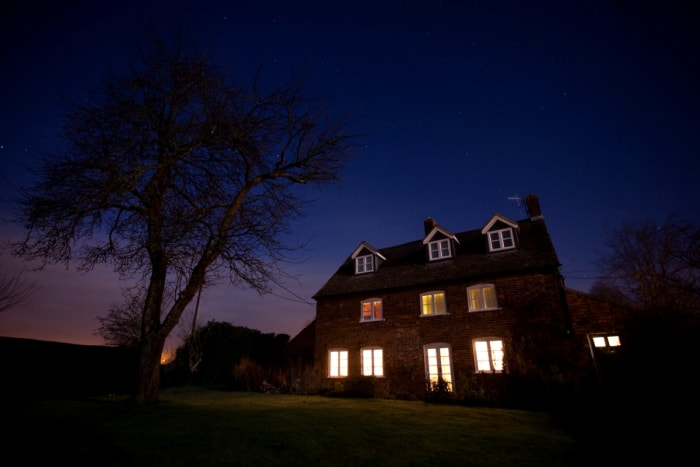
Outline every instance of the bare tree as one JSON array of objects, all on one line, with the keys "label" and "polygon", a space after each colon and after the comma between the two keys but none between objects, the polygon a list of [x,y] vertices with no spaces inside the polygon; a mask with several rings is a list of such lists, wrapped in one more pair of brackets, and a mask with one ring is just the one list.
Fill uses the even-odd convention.
[{"label": "bare tree", "polygon": [[607,251],[600,256],[598,262],[603,272],[603,281],[607,284],[607,288],[623,294],[626,299],[640,309],[663,312],[699,311],[700,305],[700,227],[671,216],[661,225],[651,221],[636,223],[626,223],[608,233]]},{"label": "bare tree", "polygon": [[145,292],[141,287],[134,289],[125,289],[121,292],[125,300],[120,304],[115,304],[111,306],[106,316],[97,318],[100,325],[96,332],[96,334],[104,338],[108,345],[135,348],[139,348],[140,342]]},{"label": "bare tree", "polygon": [[[183,45],[183,40],[167,41],[157,37],[137,49],[135,62],[126,73],[108,76],[99,92],[68,114],[65,126],[65,148],[44,158],[36,185],[25,192],[20,204],[20,219],[26,230],[26,238],[15,246],[16,255],[46,262],[74,262],[87,271],[99,263],[111,263],[123,277],[137,278],[145,287],[140,336],[139,383],[133,400],[139,405],[157,401],[160,382],[160,360],[165,341],[207,278],[207,284],[224,277],[233,286],[249,286],[263,294],[285,278],[284,262],[303,245],[288,245],[283,239],[292,220],[301,216],[314,188],[336,181],[348,157],[353,135],[347,132],[346,120],[334,116],[325,101],[308,98],[302,81],[297,79],[267,91],[256,78],[249,84],[233,80],[195,47]],[[169,290],[173,290],[171,305],[164,307]]]},{"label": "bare tree", "polygon": [[0,313],[14,307],[27,303],[35,287],[35,283],[28,281],[23,276],[21,271],[14,274],[0,273]]}]

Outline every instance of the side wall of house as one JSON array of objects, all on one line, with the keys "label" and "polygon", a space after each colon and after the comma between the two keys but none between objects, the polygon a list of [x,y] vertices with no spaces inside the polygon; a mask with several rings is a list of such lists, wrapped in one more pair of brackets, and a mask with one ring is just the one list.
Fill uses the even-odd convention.
[{"label": "side wall of house", "polygon": [[[561,356],[561,339],[565,339],[567,324],[558,275],[554,274],[533,273],[527,275],[503,277],[467,283],[426,286],[340,297],[319,298],[317,305],[315,361],[321,374],[328,376],[328,354],[331,349],[348,350],[349,378],[325,378],[327,386],[361,375],[361,349],[368,347],[381,347],[384,355],[384,377],[376,379],[387,393],[400,397],[424,398],[426,387],[424,345],[436,343],[448,344],[452,355],[454,392],[461,398],[481,393],[504,381],[509,373],[539,371],[543,354]],[[476,374],[472,339],[477,338],[496,338],[504,341],[506,369],[505,374]],[[469,312],[466,288],[479,283],[495,284],[499,308],[495,310]],[[445,291],[447,305],[447,315],[420,316],[420,294],[432,291]],[[383,320],[361,323],[360,302],[370,298],[381,298],[383,305]]]}]

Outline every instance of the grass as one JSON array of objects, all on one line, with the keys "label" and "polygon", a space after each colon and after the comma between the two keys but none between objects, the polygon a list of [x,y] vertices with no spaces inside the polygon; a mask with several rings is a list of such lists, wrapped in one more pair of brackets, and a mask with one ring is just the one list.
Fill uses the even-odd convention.
[{"label": "grass", "polygon": [[125,466],[436,466],[452,465],[487,466],[557,466],[580,465],[580,444],[569,435],[553,426],[547,413],[513,410],[429,404],[423,402],[376,399],[351,399],[296,395],[274,395],[190,388],[167,390],[161,393],[161,402],[151,407],[135,407],[122,398],[93,399],[84,401],[45,401],[11,406],[4,409],[3,426],[12,428],[4,438],[3,458],[18,460],[16,465]]}]

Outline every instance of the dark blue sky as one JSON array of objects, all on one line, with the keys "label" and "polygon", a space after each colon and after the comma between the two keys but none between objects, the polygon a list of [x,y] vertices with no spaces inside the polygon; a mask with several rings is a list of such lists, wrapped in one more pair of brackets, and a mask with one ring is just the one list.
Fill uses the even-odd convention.
[{"label": "dark blue sky", "polygon": [[[300,278],[288,288],[303,301],[258,296],[222,286],[204,293],[201,319],[214,319],[269,332],[295,334],[314,317],[313,295],[363,239],[380,248],[422,238],[423,219],[430,216],[454,232],[481,228],[495,211],[518,220],[525,213],[511,197],[537,193],[569,287],[587,291],[598,273],[594,261],[603,247],[606,229],[641,220],[663,221],[673,212],[698,223],[700,198],[696,181],[700,167],[700,89],[699,16],[682,2],[590,1],[525,2],[519,1],[387,1],[257,2],[171,1],[42,2],[29,0],[6,8],[0,20],[0,145],[2,186],[3,238],[17,233],[7,214],[13,185],[29,180],[22,164],[33,164],[41,152],[55,148],[65,97],[80,99],[85,83],[99,80],[108,67],[123,67],[134,38],[148,23],[161,30],[181,26],[192,32],[233,75],[248,78],[262,65],[263,76],[273,82],[304,71],[310,91],[334,98],[336,112],[353,114],[362,143],[338,187],[315,194],[320,198],[294,226],[294,236],[312,239],[306,262],[289,269]],[[119,282],[106,270],[82,276],[59,266],[30,276],[39,283],[31,304],[0,314],[0,335],[101,344],[93,332],[110,305],[119,301]],[[17,262],[5,253],[0,259],[3,270],[12,271]]]}]

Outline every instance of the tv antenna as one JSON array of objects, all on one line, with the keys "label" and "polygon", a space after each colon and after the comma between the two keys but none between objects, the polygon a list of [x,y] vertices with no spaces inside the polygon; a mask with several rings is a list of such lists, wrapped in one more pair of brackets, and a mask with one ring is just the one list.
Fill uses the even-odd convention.
[{"label": "tv antenna", "polygon": [[508,196],[508,200],[511,201],[515,201],[519,210],[520,214],[523,218],[527,215],[524,209],[523,210],[524,204],[524,199],[517,194],[516,194],[512,196]]}]

